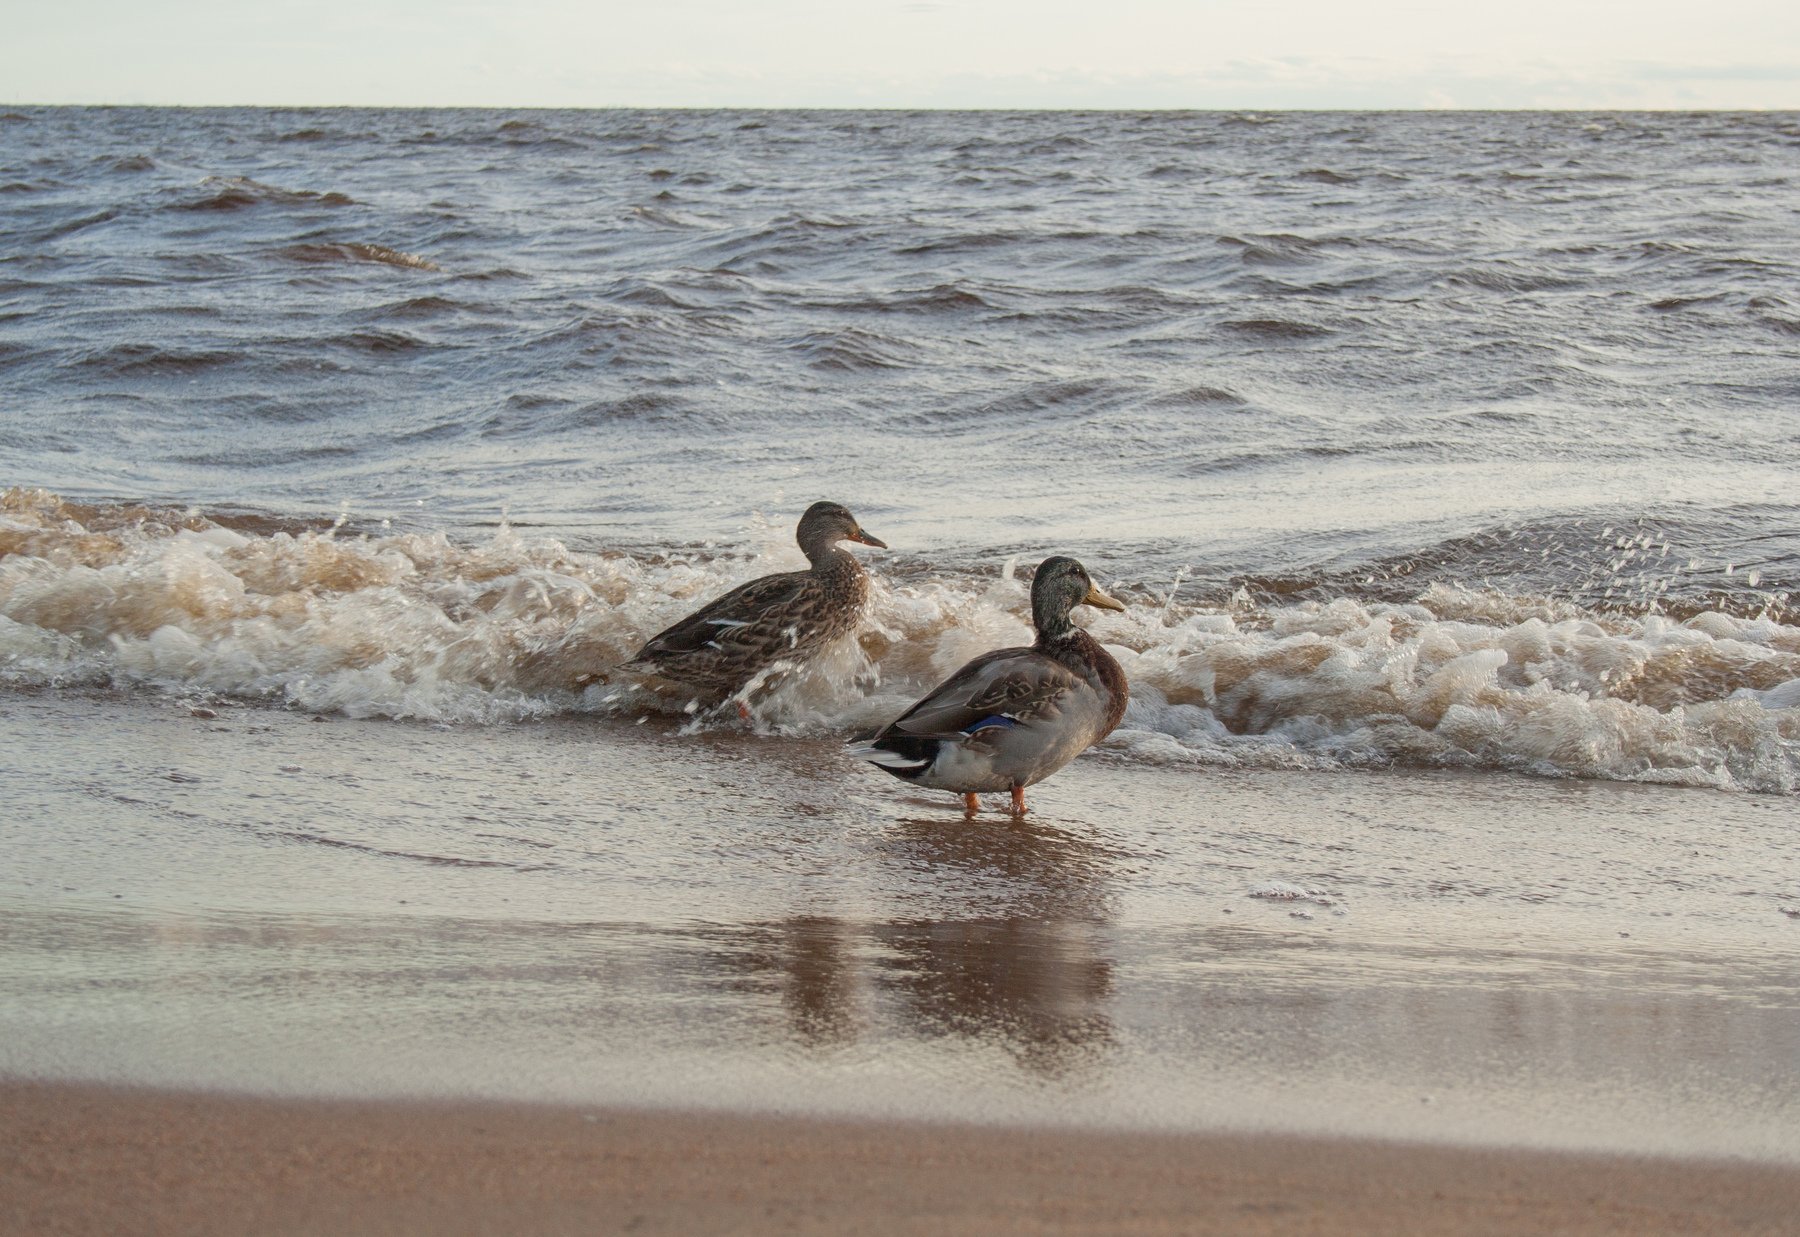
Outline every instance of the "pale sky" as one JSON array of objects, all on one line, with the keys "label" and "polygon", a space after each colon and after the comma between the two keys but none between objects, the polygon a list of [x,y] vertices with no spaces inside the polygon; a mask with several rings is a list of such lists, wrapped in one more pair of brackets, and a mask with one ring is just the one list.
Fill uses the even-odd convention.
[{"label": "pale sky", "polygon": [[411,0],[9,0],[0,47],[0,102],[315,105],[922,107],[1329,108],[1343,107],[1800,108],[1800,3],[1795,0],[1267,0],[1109,0],[639,0],[633,2]]}]

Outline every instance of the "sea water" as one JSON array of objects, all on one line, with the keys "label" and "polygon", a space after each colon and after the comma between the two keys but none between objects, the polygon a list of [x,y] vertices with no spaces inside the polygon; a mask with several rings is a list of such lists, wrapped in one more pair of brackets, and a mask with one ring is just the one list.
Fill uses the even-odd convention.
[{"label": "sea water", "polygon": [[[1791,114],[1158,114],[22,109],[0,116],[0,707],[9,1072],[303,1088],[438,1090],[660,1103],[883,1105],[904,1114],[1350,1129],[1557,1143],[1793,1155],[1792,1060],[1800,723],[1796,451],[1799,121]],[[976,821],[838,753],[976,653],[1028,640],[1029,573],[1048,553],[1076,554],[1127,611],[1077,615],[1126,667],[1133,704],[1102,747],[1033,792],[1034,824]],[[892,551],[857,550],[875,577],[864,627],[737,719],[665,711],[614,672],[643,640],[716,593],[759,574],[802,567],[792,523],[818,497],[845,502]]]}]

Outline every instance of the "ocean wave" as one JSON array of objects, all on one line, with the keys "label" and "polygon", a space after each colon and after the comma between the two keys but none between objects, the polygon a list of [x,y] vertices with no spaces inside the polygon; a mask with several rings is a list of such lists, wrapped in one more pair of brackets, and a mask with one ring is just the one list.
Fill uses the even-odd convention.
[{"label": "ocean wave", "polygon": [[1220,323],[1220,328],[1238,334],[1270,339],[1300,340],[1321,338],[1335,333],[1330,328],[1307,322],[1297,320],[1270,318],[1228,320]]},{"label": "ocean wave", "polygon": [[145,377],[189,375],[239,364],[245,359],[240,352],[218,349],[187,349],[135,343],[129,343],[91,352],[76,359],[76,364],[85,369],[98,370],[118,377]]},{"label": "ocean wave", "polygon": [[699,428],[708,423],[708,417],[699,413],[691,399],[675,393],[651,390],[639,390],[621,398],[584,402],[573,408],[544,415],[531,431],[534,436],[549,431],[560,433],[601,427],[623,422],[641,426],[692,426]]},{"label": "ocean wave", "polygon": [[339,347],[352,351],[377,355],[407,353],[433,347],[429,341],[407,332],[391,329],[376,329],[350,332],[320,340],[322,345]]},{"label": "ocean wave", "polygon": [[1000,309],[1002,299],[997,289],[989,288],[978,289],[964,282],[938,284],[923,288],[905,288],[873,295],[863,295],[840,299],[820,299],[812,303],[820,307],[852,312],[905,313],[949,313]]},{"label": "ocean wave", "polygon": [[1450,272],[1441,277],[1445,284],[1488,291],[1515,292],[1549,291],[1578,287],[1581,280],[1518,262],[1499,260],[1488,265]]},{"label": "ocean wave", "polygon": [[1242,396],[1223,388],[1203,385],[1186,387],[1153,397],[1148,401],[1151,406],[1178,408],[1197,408],[1243,406],[1247,402]]},{"label": "ocean wave", "polygon": [[119,217],[120,212],[113,208],[105,208],[89,214],[57,224],[37,234],[34,239],[39,243],[43,243],[64,238],[93,227],[110,222]]},{"label": "ocean wave", "polygon": [[1800,781],[1800,715],[1764,704],[1800,676],[1800,629],[1708,613],[1684,624],[1656,614],[1603,626],[1589,617],[1472,620],[1458,590],[1431,590],[1414,605],[1365,604],[1348,599],[1283,608],[1270,615],[1268,629],[1247,631],[1230,615],[1192,619],[1129,662],[1136,700],[1116,744],[1158,759],[1218,764],[1463,765],[1534,773],[1793,793]]},{"label": "ocean wave", "polygon": [[[1313,460],[1333,460],[1361,453],[1350,447],[1326,446],[1296,446],[1290,447],[1231,452],[1202,456],[1186,463],[1182,470],[1185,475],[1199,477],[1220,474],[1235,474],[1266,468],[1286,466]],[[1390,444],[1377,446],[1371,444],[1370,451],[1388,454],[1396,449]]]},{"label": "ocean wave", "polygon": [[828,331],[815,331],[783,342],[783,346],[802,358],[814,369],[851,373],[900,369],[916,362],[919,349],[906,341],[884,335],[852,328]]},{"label": "ocean wave", "polygon": [[278,255],[290,261],[311,264],[324,264],[340,262],[373,263],[429,271],[439,271],[439,265],[424,257],[382,245],[357,242],[325,243],[312,242],[285,246],[277,251]]},{"label": "ocean wave", "polygon": [[[704,221],[686,216],[665,207],[647,206],[639,204],[631,207],[629,212],[632,218],[659,227],[674,230],[698,230],[708,227]],[[672,195],[657,195],[665,201],[672,200]]]},{"label": "ocean wave", "polygon": [[897,247],[895,252],[901,256],[914,257],[966,253],[1041,242],[1088,241],[1102,235],[1096,232],[1041,233],[1027,230],[957,232]]},{"label": "ocean wave", "polygon": [[782,269],[789,259],[816,260],[828,254],[841,252],[857,225],[834,216],[785,214],[751,224],[723,229],[696,221],[682,225],[704,233],[696,238],[689,257],[689,265],[718,272],[742,275],[746,270],[773,271]]},{"label": "ocean wave", "polygon": [[1700,305],[1717,304],[1725,299],[1723,292],[1684,297],[1680,296],[1669,296],[1660,298],[1651,302],[1648,308],[1660,312],[1667,312],[1684,309]]},{"label": "ocean wave", "polygon": [[[800,565],[784,523],[758,523],[736,551],[580,552],[503,527],[482,543],[462,544],[441,533],[217,520],[198,512],[71,504],[43,491],[14,489],[0,496],[0,680],[20,689],[87,684],[249,699],[344,715],[492,724],[575,711],[638,717],[656,704],[613,671],[645,638],[708,598],[752,576]],[[1788,794],[1800,788],[1800,628],[1763,616],[1608,612],[1436,583],[1404,603],[1357,597],[1258,603],[1242,592],[1222,606],[1192,607],[1146,599],[1091,626],[1124,664],[1134,693],[1123,727],[1104,745],[1117,759],[1199,767],[1457,766]],[[917,569],[896,580],[877,574],[866,628],[760,701],[755,726],[774,733],[848,733],[880,723],[976,653],[1029,640],[1027,589],[1010,564],[997,578]]]},{"label": "ocean wave", "polygon": [[399,318],[403,319],[436,317],[446,314],[474,310],[477,306],[439,296],[424,296],[411,298],[381,306],[369,314],[376,319]]},{"label": "ocean wave", "polygon": [[[1408,602],[1434,588],[1452,588],[1490,608],[1483,621],[1519,622],[1535,616],[1552,622],[1580,615],[1611,621],[1611,616],[1654,613],[1685,621],[1712,610],[1745,620],[1765,616],[1791,623],[1794,597],[1800,590],[1795,561],[1774,548],[1752,560],[1733,561],[1728,549],[1767,526],[1774,513],[1763,507],[1751,507],[1680,520],[1633,519],[1616,522],[1576,515],[1476,529],[1422,542],[1402,552],[1351,556],[1300,565],[1281,573],[1242,576],[1240,586],[1254,601],[1322,601],[1346,594],[1387,602]],[[1311,458],[1328,458],[1334,449],[1328,447],[1315,455],[1302,448],[1195,461],[1190,470],[1271,466]],[[1435,440],[1392,444],[1393,451],[1429,457],[1438,448]],[[1385,454],[1390,445],[1370,443],[1368,451]]]},{"label": "ocean wave", "polygon": [[[13,368],[42,359],[45,354],[43,350],[23,343],[0,339],[0,368]],[[9,320],[4,316],[0,316],[0,323]]]},{"label": "ocean wave", "polygon": [[270,185],[242,176],[207,177],[201,184],[204,192],[201,196],[188,198],[174,204],[174,209],[192,212],[230,211],[266,205],[311,205],[337,207],[355,205],[354,199],[340,192],[288,189]]},{"label": "ocean wave", "polygon": [[1311,237],[1286,233],[1221,235],[1216,243],[1221,247],[1236,250],[1240,261],[1249,265],[1268,264],[1287,265],[1311,262],[1334,254],[1366,248],[1368,243],[1356,237],[1337,235]]},{"label": "ocean wave", "polygon": [[681,297],[664,282],[640,278],[616,280],[601,293],[608,301],[657,309],[692,311],[703,308],[701,303]]},{"label": "ocean wave", "polygon": [[534,120],[512,119],[499,125],[494,134],[495,139],[510,145],[524,146],[552,150],[579,151],[589,148],[586,142],[554,129],[542,122]]},{"label": "ocean wave", "polygon": [[[983,404],[972,414],[985,420],[1008,423],[1024,418],[1065,420],[1082,412],[1121,400],[1129,390],[1124,384],[1111,380],[1086,378],[1032,383],[1010,394]],[[930,420],[961,419],[971,416],[969,410],[934,410],[927,415]]]}]

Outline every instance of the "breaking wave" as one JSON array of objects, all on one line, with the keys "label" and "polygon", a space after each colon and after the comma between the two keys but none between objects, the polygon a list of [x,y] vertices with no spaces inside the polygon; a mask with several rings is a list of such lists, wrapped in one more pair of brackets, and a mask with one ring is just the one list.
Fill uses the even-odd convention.
[{"label": "breaking wave", "polygon": [[323,264],[338,262],[363,262],[410,268],[426,271],[436,271],[440,269],[436,263],[422,256],[375,244],[349,242],[345,243],[302,243],[290,245],[278,250],[281,256],[298,263]]},{"label": "breaking wave", "polygon": [[[443,532],[301,524],[201,512],[73,504],[39,489],[0,494],[0,681],[13,689],[96,686],[245,699],[349,715],[492,724],[576,711],[638,718],[660,704],[613,672],[645,639],[701,602],[755,575],[802,566],[786,522],[759,524],[739,552],[580,552],[503,527],[483,543],[461,544]],[[1117,653],[1132,683],[1133,705],[1105,748],[1118,760],[1201,767],[1457,766],[1790,794],[1800,787],[1800,628],[1765,616],[1607,612],[1436,582],[1405,603],[1350,595],[1286,605],[1240,593],[1221,607],[1144,602],[1094,620],[1092,631]],[[759,701],[753,726],[776,733],[846,733],[879,724],[977,652],[1029,640],[1027,586],[1011,562],[996,576],[910,570],[904,583],[883,577],[880,560],[866,628]]]},{"label": "breaking wave", "polygon": [[177,202],[173,208],[190,212],[230,211],[266,205],[312,205],[335,207],[355,205],[354,199],[340,192],[290,189],[267,184],[242,176],[216,176],[206,178],[201,184],[201,193]]}]

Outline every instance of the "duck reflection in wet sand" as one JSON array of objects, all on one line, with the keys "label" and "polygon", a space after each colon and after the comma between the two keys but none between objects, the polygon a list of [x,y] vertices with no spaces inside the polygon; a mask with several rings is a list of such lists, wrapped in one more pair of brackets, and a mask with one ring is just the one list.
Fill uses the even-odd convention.
[{"label": "duck reflection in wet sand", "polygon": [[789,1032],[814,1049],[837,1050],[862,1040],[905,1052],[906,1045],[957,1040],[1002,1051],[1021,1068],[1045,1078],[1068,1078],[1102,1066],[1116,1042],[1107,1006],[1115,986],[1108,942],[1112,876],[1129,856],[1095,841],[1087,830],[1069,831],[1029,821],[994,835],[942,818],[897,821],[877,842],[877,857],[898,873],[918,874],[931,888],[915,899],[918,915],[866,924],[829,916],[797,916],[767,927],[751,959],[756,968],[774,971]]},{"label": "duck reflection in wet sand", "polygon": [[994,920],[897,922],[877,927],[876,936],[891,954],[881,967],[882,984],[903,996],[917,1031],[936,1036],[954,1035],[1004,1049],[1024,1068],[1049,1077],[1063,1077],[1099,1062],[1115,1037],[1104,1003],[1112,991],[1112,963],[1099,952],[1099,924],[1004,917]]},{"label": "duck reflection in wet sand", "polygon": [[1112,963],[1100,950],[1101,925],[1087,921],[1008,917],[968,920],[917,920],[861,925],[808,915],[774,926],[773,936],[754,961],[779,973],[782,1007],[793,1036],[814,1049],[836,1050],[872,1037],[890,1046],[952,1038],[1002,1050],[1022,1068],[1049,1078],[1067,1077],[1097,1065],[1115,1040],[1105,1003],[1112,993]]},{"label": "duck reflection in wet sand", "polygon": [[864,1028],[865,1020],[860,1016],[854,932],[847,923],[828,916],[799,916],[779,924],[778,952],[772,959],[783,977],[782,1002],[794,1034],[803,1042],[819,1047],[852,1043]]},{"label": "duck reflection in wet sand", "polygon": [[1119,725],[1129,697],[1124,672],[1099,643],[1071,622],[1071,610],[1082,604],[1123,611],[1124,606],[1095,587],[1083,565],[1070,557],[1054,556],[1040,564],[1032,584],[1032,613],[1037,636],[1033,647],[1000,649],[976,658],[868,740],[852,744],[849,752],[919,786],[961,793],[968,816],[979,810],[979,793],[1010,791],[1014,815],[1025,813],[1024,789],[1056,772]]},{"label": "duck reflection in wet sand", "polygon": [[[927,916],[968,919],[1002,917],[1104,922],[1111,918],[1116,876],[1137,869],[1139,856],[1106,843],[1104,824],[1065,821],[1054,825],[1042,819],[1021,819],[1011,828],[998,831],[969,830],[961,819],[940,816],[899,819],[883,832],[872,848],[893,871],[893,879],[907,890],[909,909]],[[910,885],[913,876],[929,888]]]}]

